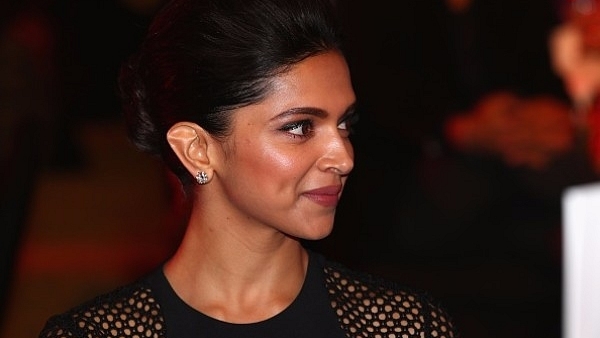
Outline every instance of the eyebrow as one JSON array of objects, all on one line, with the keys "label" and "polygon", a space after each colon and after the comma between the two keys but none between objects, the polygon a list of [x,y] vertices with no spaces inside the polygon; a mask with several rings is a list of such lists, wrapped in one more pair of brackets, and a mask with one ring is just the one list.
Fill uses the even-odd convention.
[{"label": "eyebrow", "polygon": [[[309,107],[299,107],[297,108],[292,108],[281,113],[276,118],[284,117],[290,115],[299,115],[299,114],[315,116],[315,117],[324,118],[329,114],[324,110],[319,108]],[[356,111],[356,102],[347,107],[341,118],[342,120]]]}]

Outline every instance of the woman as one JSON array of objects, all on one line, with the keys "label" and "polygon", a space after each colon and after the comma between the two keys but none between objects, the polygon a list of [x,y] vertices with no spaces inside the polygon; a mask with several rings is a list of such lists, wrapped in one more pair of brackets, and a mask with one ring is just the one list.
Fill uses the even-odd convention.
[{"label": "woman", "polygon": [[161,157],[180,179],[192,206],[186,231],[177,252],[162,266],[137,282],[97,298],[49,320],[39,337],[356,337],[360,336],[419,337],[457,337],[448,315],[428,296],[348,269],[306,249],[299,241],[321,239],[331,232],[337,204],[353,164],[353,150],[349,137],[356,117],[354,93],[347,64],[340,48],[340,37],[329,0],[173,0],[158,13],[138,54],[123,68],[120,80],[130,134],[137,147]]}]

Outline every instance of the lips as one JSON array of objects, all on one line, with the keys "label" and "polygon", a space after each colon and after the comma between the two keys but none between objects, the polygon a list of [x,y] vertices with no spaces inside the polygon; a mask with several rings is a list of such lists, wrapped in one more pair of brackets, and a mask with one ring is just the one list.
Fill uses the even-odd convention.
[{"label": "lips", "polygon": [[325,207],[334,207],[338,204],[339,200],[339,196],[342,189],[342,185],[335,185],[323,187],[305,192],[301,195],[316,203]]}]

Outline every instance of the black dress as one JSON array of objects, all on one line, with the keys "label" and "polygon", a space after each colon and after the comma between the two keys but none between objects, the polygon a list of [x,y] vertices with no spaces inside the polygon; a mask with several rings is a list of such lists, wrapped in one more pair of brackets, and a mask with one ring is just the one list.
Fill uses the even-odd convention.
[{"label": "black dress", "polygon": [[369,275],[358,273],[331,261],[316,253],[310,252],[308,272],[303,286],[298,296],[289,307],[272,318],[251,324],[230,324],[207,316],[189,306],[174,293],[161,268],[132,284],[96,298],[49,320],[40,334],[39,338],[77,337],[158,337],[175,338],[198,337],[325,337],[329,338],[362,337],[459,337],[445,311],[427,295]]}]

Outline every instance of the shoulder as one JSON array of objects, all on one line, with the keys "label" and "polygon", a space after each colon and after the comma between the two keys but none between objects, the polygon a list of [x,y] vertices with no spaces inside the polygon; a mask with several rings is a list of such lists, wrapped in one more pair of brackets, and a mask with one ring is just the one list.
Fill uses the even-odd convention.
[{"label": "shoulder", "polygon": [[97,336],[104,337],[137,337],[141,336],[164,337],[164,319],[160,310],[160,305],[156,302],[151,288],[143,280],[119,288],[107,293],[100,295],[65,312],[51,317],[46,323],[38,338],[83,337]]},{"label": "shoulder", "polygon": [[322,262],[327,290],[330,296],[331,304],[344,328],[354,334],[360,333],[368,336],[374,333],[379,333],[385,335],[393,333],[397,335],[407,334],[412,337],[419,335],[426,337],[460,337],[449,315],[436,300],[424,291],[411,288],[381,277],[351,269],[337,262],[323,259]]}]

